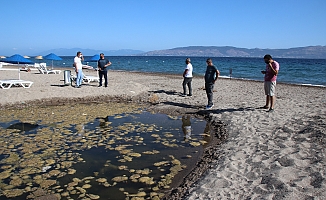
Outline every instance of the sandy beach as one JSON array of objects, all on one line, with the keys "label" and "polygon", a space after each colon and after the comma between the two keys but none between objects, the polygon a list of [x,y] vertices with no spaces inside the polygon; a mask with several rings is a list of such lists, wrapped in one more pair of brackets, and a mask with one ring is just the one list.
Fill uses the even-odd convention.
[{"label": "sandy beach", "polygon": [[[108,71],[109,87],[99,87],[95,81],[78,88],[64,85],[64,73],[58,74],[41,74],[35,70],[29,72],[20,72],[20,79],[34,82],[31,88],[13,87],[9,89],[0,89],[0,101],[1,109],[29,106],[76,103],[86,100],[90,102],[114,100],[137,103],[148,103],[148,110],[175,115],[189,114],[198,115],[206,115],[210,120],[227,124],[226,129],[229,136],[224,143],[216,148],[216,159],[210,164],[210,168],[194,185],[186,186],[186,190],[181,197],[176,192],[178,188],[172,191],[171,199],[269,199],[326,199],[326,159],[325,155],[326,141],[326,88],[318,87],[293,85],[278,83],[275,111],[271,114],[262,109],[257,109],[265,104],[265,97],[263,91],[263,82],[228,79],[220,79],[216,82],[214,90],[214,106],[212,110],[204,111],[207,101],[203,77],[194,77],[193,82],[193,97],[181,97],[183,76],[118,71]],[[0,79],[18,79],[18,70],[0,70]],[[96,71],[84,70],[85,75],[97,76]]]}]

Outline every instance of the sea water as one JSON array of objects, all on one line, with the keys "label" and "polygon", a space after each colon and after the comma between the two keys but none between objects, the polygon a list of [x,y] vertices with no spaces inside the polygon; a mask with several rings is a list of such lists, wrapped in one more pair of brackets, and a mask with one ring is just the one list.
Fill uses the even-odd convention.
[{"label": "sea water", "polygon": [[[278,77],[278,82],[293,84],[303,84],[321,86],[326,86],[326,81],[325,77],[326,73],[326,59],[306,59],[274,58],[280,65],[280,69]],[[106,56],[113,64],[109,67],[112,70],[119,70],[145,72],[163,73],[172,74],[178,74],[182,75],[185,67],[185,62],[186,56]],[[263,75],[260,71],[265,69],[265,64],[263,58],[244,58],[222,57],[213,57],[212,59],[214,64],[220,72],[222,77],[228,77],[243,79],[263,81]],[[206,69],[206,57],[191,57],[195,75],[203,76]],[[62,56],[62,61],[53,61],[54,67],[66,67],[72,69],[73,60],[74,56]],[[48,66],[52,66],[52,61],[46,60],[36,60],[30,59],[35,62],[46,62]],[[83,62],[96,68],[96,62],[88,62],[90,63]],[[89,59],[92,56],[85,56],[85,60]]]}]

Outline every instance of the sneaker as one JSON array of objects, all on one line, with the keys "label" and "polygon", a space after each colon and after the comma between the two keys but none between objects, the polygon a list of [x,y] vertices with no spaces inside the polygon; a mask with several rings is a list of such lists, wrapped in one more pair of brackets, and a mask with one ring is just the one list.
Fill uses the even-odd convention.
[{"label": "sneaker", "polygon": [[184,97],[188,96],[185,94],[180,95],[183,97]]},{"label": "sneaker", "polygon": [[274,109],[270,108],[267,112],[274,112]]},{"label": "sneaker", "polygon": [[208,105],[206,106],[206,110],[208,110],[213,109],[211,108],[215,105],[214,104],[212,105]]},{"label": "sneaker", "polygon": [[191,94],[186,95],[191,97],[193,95]]},{"label": "sneaker", "polygon": [[102,85],[97,86],[100,87],[102,87]]}]

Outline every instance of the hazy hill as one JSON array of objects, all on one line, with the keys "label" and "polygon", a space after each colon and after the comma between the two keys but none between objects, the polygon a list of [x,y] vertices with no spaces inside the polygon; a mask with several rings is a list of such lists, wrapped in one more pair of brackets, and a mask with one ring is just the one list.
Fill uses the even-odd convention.
[{"label": "hazy hill", "polygon": [[254,49],[240,48],[228,46],[221,47],[215,46],[192,46],[188,47],[180,47],[171,49],[163,50],[159,50],[138,54],[144,56],[182,56],[205,57],[262,57],[266,54],[270,54],[274,57],[283,58],[307,58],[322,59],[326,59],[326,46],[315,46],[301,47],[285,49],[262,49],[256,48]]},{"label": "hazy hill", "polygon": [[305,58],[322,59],[326,59],[326,46],[314,46],[300,47],[285,49],[267,49],[253,48],[255,49],[240,48],[229,46],[224,46],[220,47],[216,46],[191,46],[187,47],[181,47],[170,49],[145,52],[144,51],[127,49],[115,50],[100,50],[88,49],[72,48],[70,49],[66,48],[54,49],[46,51],[41,52],[37,55],[46,55],[50,53],[54,53],[60,56],[75,56],[77,51],[81,51],[84,55],[89,56],[96,54],[103,53],[108,56],[128,56],[132,55],[143,56],[172,56],[207,57],[262,57],[266,54],[270,54],[274,57],[283,58]]},{"label": "hazy hill", "polygon": [[61,48],[59,49],[54,49],[46,51],[40,52],[39,55],[46,55],[50,53],[53,53],[59,56],[75,56],[78,51],[80,51],[84,54],[82,55],[90,56],[94,56],[92,55],[103,53],[108,56],[122,56],[133,55],[137,54],[144,53],[144,51],[127,49],[115,50],[99,50],[89,49],[73,48],[67,49],[69,48]]}]

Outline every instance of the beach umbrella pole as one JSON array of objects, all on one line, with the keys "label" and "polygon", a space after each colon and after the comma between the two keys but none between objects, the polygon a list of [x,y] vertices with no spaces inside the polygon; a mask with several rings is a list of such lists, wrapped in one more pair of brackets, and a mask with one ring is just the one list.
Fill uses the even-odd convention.
[{"label": "beach umbrella pole", "polygon": [[50,53],[50,54],[43,57],[45,59],[52,60],[52,66],[51,66],[53,70],[53,60],[61,60],[63,59],[58,56],[52,53]]},{"label": "beach umbrella pole", "polygon": [[[20,68],[18,68],[18,79],[20,80]],[[19,67],[19,61],[18,63],[18,67]]]},{"label": "beach umbrella pole", "polygon": [[18,68],[18,77],[20,81],[20,68]]}]

